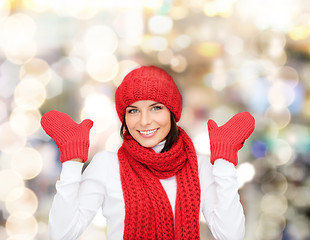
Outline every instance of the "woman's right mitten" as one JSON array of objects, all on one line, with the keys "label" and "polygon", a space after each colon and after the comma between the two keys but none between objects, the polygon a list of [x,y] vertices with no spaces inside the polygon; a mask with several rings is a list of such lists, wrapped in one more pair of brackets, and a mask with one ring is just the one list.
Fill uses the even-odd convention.
[{"label": "woman's right mitten", "polygon": [[68,114],[60,112],[56,110],[51,110],[43,115],[41,119],[41,124],[45,132],[53,139],[60,150],[61,154],[60,160],[62,163],[69,160],[76,158],[81,158],[85,163],[88,159],[89,141],[89,132],[93,125],[93,121],[89,119],[84,120],[81,124],[77,124]]}]

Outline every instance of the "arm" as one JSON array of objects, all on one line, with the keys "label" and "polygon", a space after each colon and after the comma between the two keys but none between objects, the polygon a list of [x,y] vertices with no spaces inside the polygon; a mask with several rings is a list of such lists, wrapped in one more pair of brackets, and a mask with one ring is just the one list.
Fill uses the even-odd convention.
[{"label": "arm", "polygon": [[202,169],[205,173],[204,182],[207,183],[202,191],[203,196],[202,209],[205,218],[208,224],[210,230],[215,238],[219,240],[240,240],[244,238],[245,230],[245,218],[239,196],[238,191],[238,184],[236,176],[236,170],[233,164],[223,159],[219,159],[215,161],[213,168],[208,162],[209,166],[208,170]]},{"label": "arm", "polygon": [[60,150],[61,155],[60,160],[63,164],[60,179],[56,184],[57,192],[54,199],[50,213],[49,226],[50,237],[52,240],[67,239],[65,240],[75,239],[80,235],[95,215],[101,203],[102,204],[104,195],[101,181],[97,181],[91,176],[97,173],[93,170],[88,170],[81,177],[81,172],[83,164],[88,158],[89,140],[89,132],[94,122],[88,119],[79,124],[75,123],[68,114],[53,110],[43,115],[41,120],[41,124],[46,133],[53,139]]},{"label": "arm", "polygon": [[255,121],[253,117],[248,112],[243,112],[237,114],[221,127],[218,127],[216,123],[212,120],[208,120],[208,126],[210,141],[210,148],[211,154],[210,161],[213,165],[212,173],[214,180],[212,184],[209,184],[209,189],[206,190],[206,198],[210,198],[210,203],[203,203],[205,207],[204,213],[206,218],[209,223],[210,228],[215,237],[222,240],[229,239],[243,239],[245,230],[243,210],[238,193],[238,185],[235,167],[238,163],[238,158],[237,153],[242,148],[245,141],[252,133],[254,131]]},{"label": "arm", "polygon": [[96,155],[81,176],[81,172],[83,164],[78,162],[72,161],[64,162],[60,178],[57,182],[56,185],[57,192],[54,198],[49,217],[49,232],[51,240],[75,240],[80,236],[95,216],[98,210],[104,201],[105,191],[103,175],[105,175],[99,172],[103,169],[98,165],[101,160],[101,157]]}]

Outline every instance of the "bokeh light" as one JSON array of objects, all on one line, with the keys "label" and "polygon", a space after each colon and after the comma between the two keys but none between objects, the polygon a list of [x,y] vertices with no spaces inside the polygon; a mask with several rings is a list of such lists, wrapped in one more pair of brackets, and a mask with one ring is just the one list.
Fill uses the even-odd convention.
[{"label": "bokeh light", "polygon": [[27,140],[26,136],[22,136],[22,135],[16,133],[12,128],[9,122],[4,122],[4,123],[0,125],[0,149],[2,152],[11,154],[15,152],[25,146]]},{"label": "bokeh light", "polygon": [[24,182],[20,176],[14,171],[7,169],[0,171],[0,180],[6,184],[1,184],[0,189],[0,200],[3,201],[7,200],[10,196],[9,197],[10,192],[15,190],[24,187]]},{"label": "bokeh light", "polygon": [[113,54],[115,51],[118,45],[118,40],[117,36],[114,31],[110,27],[104,26],[95,26],[93,27],[92,27],[86,32],[83,40],[87,50],[90,54],[92,54],[100,52],[107,54]]},{"label": "bokeh light", "polygon": [[16,213],[21,213],[29,215],[29,216],[34,215],[37,210],[38,206],[38,199],[36,195],[33,191],[28,188],[24,188],[21,194],[18,192],[19,196],[20,195],[17,199],[13,200],[7,200],[6,203],[6,208],[10,214],[14,215]]},{"label": "bokeh light", "polygon": [[38,109],[43,103],[45,101],[46,97],[46,91],[44,85],[39,81],[33,78],[28,78],[21,81],[20,81],[18,85],[16,86],[14,94],[15,101],[18,106],[26,110]]},{"label": "bokeh light", "polygon": [[207,133],[205,129],[205,132],[201,132],[200,134],[197,134],[193,141],[195,145],[196,149],[199,154],[209,155],[210,153],[210,147],[208,131]]},{"label": "bokeh light", "polygon": [[276,157],[276,163],[277,165],[281,165],[285,164],[289,161],[293,159],[294,151],[290,145],[286,141],[281,139],[278,139],[274,141],[274,154]]},{"label": "bokeh light", "polygon": [[33,57],[36,53],[36,46],[34,40],[34,36],[36,29],[35,23],[32,18],[25,14],[18,13],[8,17],[2,27],[2,36],[1,44],[4,52],[8,60],[14,63],[19,64],[24,62]]},{"label": "bokeh light", "polygon": [[6,222],[6,230],[10,238],[8,239],[17,240],[21,239],[26,240],[30,240],[34,238],[37,233],[38,229],[38,224],[36,219],[34,216],[23,213],[17,213],[9,216]]},{"label": "bokeh light", "polygon": [[171,30],[173,26],[173,22],[171,18],[168,16],[164,16],[160,15],[158,16],[152,16],[150,19],[148,23],[149,31],[153,34],[168,34]]},{"label": "bokeh light", "polygon": [[6,106],[5,102],[1,101],[0,102],[0,122],[4,121],[8,116],[7,106]]},{"label": "bokeh light", "polygon": [[98,54],[94,54],[89,57],[87,62],[87,66],[86,67],[88,72],[91,77],[100,82],[106,82],[110,81],[117,75],[118,71],[118,62],[117,58],[113,55]]},{"label": "bokeh light", "polygon": [[25,147],[14,154],[11,161],[12,169],[16,171],[23,179],[27,180],[32,179],[38,176],[40,173],[42,169],[43,162],[40,154],[36,149],[28,147]]},{"label": "bokeh light", "polygon": [[48,9],[49,7],[49,1],[33,0],[23,0],[23,2],[27,8],[33,10],[31,11],[42,12]]},{"label": "bokeh light", "polygon": [[20,79],[25,79],[30,78],[32,77],[41,82],[45,85],[50,81],[51,77],[51,70],[49,64],[45,61],[41,59],[35,58],[33,58],[23,64],[20,71]]},{"label": "bokeh light", "polygon": [[[103,118],[110,119],[105,117],[111,114],[111,111],[113,111],[110,99],[106,96],[102,94],[92,94],[88,96],[87,96],[85,100],[85,114],[87,114],[83,116],[83,120],[87,115],[90,118],[94,119],[98,119]],[[101,111],[98,111],[97,104],[99,104]]]},{"label": "bokeh light", "polygon": [[242,188],[246,183],[251,181],[254,178],[255,174],[255,169],[253,165],[249,163],[240,163],[240,164],[237,169],[237,177],[239,185],[239,188]]},{"label": "bokeh light", "polygon": [[0,21],[1,23],[4,19],[8,18],[7,17],[10,13],[11,7],[10,2],[5,0],[1,0],[0,3]]},{"label": "bokeh light", "polygon": [[15,108],[12,112],[10,116],[10,124],[15,133],[21,135],[30,135],[36,132],[40,127],[40,123],[41,115],[39,111],[37,110],[25,110],[21,108]]},{"label": "bokeh light", "polygon": [[130,60],[122,60],[124,61],[120,61],[118,65],[118,72],[116,76],[114,77],[113,82],[116,87],[120,85],[124,77],[132,70],[139,67],[140,66],[137,62]]},{"label": "bokeh light", "polygon": [[117,131],[113,133],[109,135],[109,136],[106,141],[105,145],[105,149],[107,149],[107,151],[116,152],[121,145],[122,141],[121,140],[120,135],[118,131]]}]

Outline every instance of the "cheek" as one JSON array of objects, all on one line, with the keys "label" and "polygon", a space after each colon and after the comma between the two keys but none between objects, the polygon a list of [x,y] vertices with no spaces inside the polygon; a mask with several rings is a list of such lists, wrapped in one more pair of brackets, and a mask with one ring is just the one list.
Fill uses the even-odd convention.
[{"label": "cheek", "polygon": [[128,129],[130,133],[133,128],[134,128],[135,124],[134,118],[125,116],[125,120],[127,128],[128,128]]},{"label": "cheek", "polygon": [[171,123],[170,114],[167,113],[166,115],[161,118],[161,122],[162,128],[163,126],[166,130],[167,131],[169,132],[171,127]]}]

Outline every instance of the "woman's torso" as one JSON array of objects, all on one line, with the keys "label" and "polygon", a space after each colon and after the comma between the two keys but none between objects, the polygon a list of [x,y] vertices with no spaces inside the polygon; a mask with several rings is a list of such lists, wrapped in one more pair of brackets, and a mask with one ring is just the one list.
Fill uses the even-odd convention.
[{"label": "woman's torso", "polygon": [[[101,179],[102,183],[101,185],[104,186],[103,193],[105,196],[101,205],[103,214],[107,220],[107,231],[108,239],[121,239],[123,234],[125,213],[125,206],[124,202],[118,162],[117,153],[114,153],[105,151],[96,155],[84,173],[86,178],[94,172],[101,172],[104,177],[96,179]],[[204,179],[204,181],[200,181],[201,189],[201,202],[203,202],[202,198],[206,195],[202,193],[208,184],[212,184],[212,178],[208,177],[212,175],[212,167],[207,156],[198,156],[199,179]],[[160,181],[167,194],[174,213],[177,185],[175,176],[172,177],[167,179],[161,179]],[[201,213],[202,204],[200,205],[200,211]],[[96,171],[92,171],[95,167]]]}]

